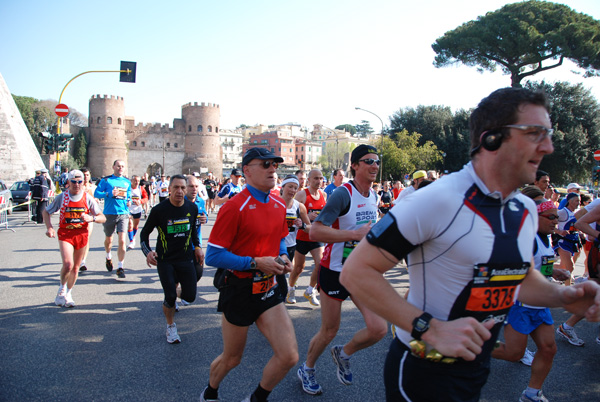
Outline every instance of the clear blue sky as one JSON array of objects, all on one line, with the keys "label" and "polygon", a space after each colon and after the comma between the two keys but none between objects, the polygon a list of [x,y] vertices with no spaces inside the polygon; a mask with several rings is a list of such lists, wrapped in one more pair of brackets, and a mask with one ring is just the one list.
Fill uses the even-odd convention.
[{"label": "clear blue sky", "polygon": [[[453,110],[472,107],[494,89],[510,85],[510,78],[500,73],[478,73],[475,68],[456,66],[439,69],[433,68],[434,53],[430,45],[447,31],[510,2],[497,0],[414,1],[394,0],[360,0],[166,1],[80,1],[0,0],[0,37],[2,41],[0,70],[12,94],[57,100],[65,84],[74,76],[88,70],[118,70],[120,60],[138,61],[137,84],[118,83],[118,73],[88,74],[76,79],[67,88],[61,101],[87,115],[89,98],[95,94],[124,96],[127,115],[135,117],[136,122],[172,124],[172,120],[181,116],[181,106],[190,101],[218,103],[221,107],[221,128],[234,128],[241,124],[279,124],[297,122],[311,128],[316,122],[331,127],[341,124],[356,124],[365,118],[377,132],[381,123],[372,115],[354,109],[358,106],[378,114],[387,125],[389,116],[400,108],[422,104],[451,106]],[[600,100],[600,78],[583,79],[565,66],[534,76],[536,80],[582,82]],[[563,3],[600,20],[600,0],[568,0]]]}]

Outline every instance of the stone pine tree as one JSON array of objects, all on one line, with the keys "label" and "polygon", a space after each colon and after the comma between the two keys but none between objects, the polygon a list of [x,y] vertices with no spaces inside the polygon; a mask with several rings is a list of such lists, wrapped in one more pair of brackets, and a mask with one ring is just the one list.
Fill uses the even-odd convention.
[{"label": "stone pine tree", "polygon": [[73,152],[74,158],[79,166],[86,166],[87,162],[87,147],[88,145],[84,129],[81,129],[78,134],[75,141],[74,148]]},{"label": "stone pine tree", "polygon": [[600,76],[600,22],[585,14],[577,12],[564,5],[543,1],[531,0],[506,5],[498,10],[488,13],[447,32],[435,41],[432,47],[436,54],[434,65],[438,68],[461,62],[468,66],[476,66],[479,71],[495,71],[498,67],[506,74],[511,76],[511,87],[521,87],[521,81],[526,77],[561,66],[566,58],[582,69],[585,77]]}]

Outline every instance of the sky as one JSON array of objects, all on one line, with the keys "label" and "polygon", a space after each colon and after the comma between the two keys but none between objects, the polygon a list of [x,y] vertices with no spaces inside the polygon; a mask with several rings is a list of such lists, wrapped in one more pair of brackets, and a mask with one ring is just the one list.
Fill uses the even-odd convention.
[{"label": "sky", "polygon": [[[122,96],[125,100],[125,113],[139,123],[159,123],[172,125],[173,119],[181,117],[181,106],[189,102],[203,102],[220,104],[221,129],[234,129],[240,125],[297,123],[309,128],[318,123],[332,128],[343,123],[355,125],[366,119],[377,133],[381,128],[380,120],[373,115],[354,108],[359,107],[378,115],[388,126],[390,115],[402,108],[423,105],[442,105],[457,109],[475,107],[479,101],[497,88],[510,86],[510,78],[499,71],[479,73],[476,68],[459,65],[435,69],[431,44],[446,32],[512,1],[494,0],[431,0],[417,1],[395,0],[198,0],[162,1],[0,0],[0,72],[13,95],[58,100],[65,85],[76,75],[89,70],[119,70],[120,60],[137,62],[137,83],[119,83],[119,73],[90,73],[75,79],[65,89],[61,102],[87,115],[89,98],[95,94]],[[572,72],[576,67],[566,64],[561,67],[532,76],[534,80],[581,82],[600,100],[600,77],[586,78]],[[600,20],[600,0],[565,0],[563,4]]]}]

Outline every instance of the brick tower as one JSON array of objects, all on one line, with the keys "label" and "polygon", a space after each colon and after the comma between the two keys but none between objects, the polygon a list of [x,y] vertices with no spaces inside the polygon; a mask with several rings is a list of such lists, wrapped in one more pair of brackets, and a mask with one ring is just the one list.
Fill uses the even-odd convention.
[{"label": "brick tower", "polygon": [[222,173],[222,150],[219,137],[220,111],[219,105],[208,103],[209,104],[193,102],[182,106],[182,117],[185,123],[185,155],[182,164],[182,172],[200,172],[201,167],[206,168],[217,177],[221,177]]}]

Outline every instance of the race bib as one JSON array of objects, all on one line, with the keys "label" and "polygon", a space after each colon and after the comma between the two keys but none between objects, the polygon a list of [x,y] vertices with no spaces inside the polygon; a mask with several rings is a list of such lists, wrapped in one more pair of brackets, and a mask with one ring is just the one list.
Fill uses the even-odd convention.
[{"label": "race bib", "polygon": [[125,200],[127,197],[127,188],[125,187],[114,187],[117,191],[115,196],[113,197],[116,199],[121,200]]},{"label": "race bib", "polygon": [[516,289],[519,284],[525,277],[530,266],[527,262],[516,268],[499,264],[487,265],[489,264],[479,264],[474,267],[474,276],[473,283],[468,300],[466,304],[466,310],[476,313],[494,313],[509,309],[513,305]]},{"label": "race bib", "polygon": [[549,256],[542,256],[541,259],[541,266],[540,271],[543,275],[548,277],[552,276],[553,272],[553,267],[555,262],[555,258],[553,254]]}]

